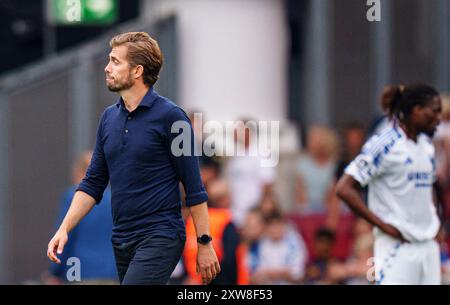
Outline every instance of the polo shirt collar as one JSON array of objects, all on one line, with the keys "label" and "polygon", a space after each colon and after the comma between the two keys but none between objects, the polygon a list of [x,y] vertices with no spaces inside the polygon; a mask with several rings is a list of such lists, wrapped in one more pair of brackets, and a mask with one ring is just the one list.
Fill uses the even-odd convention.
[{"label": "polo shirt collar", "polygon": [[[140,107],[151,108],[155,101],[157,97],[157,93],[155,91],[153,87],[151,87],[141,101],[138,106],[138,108]],[[122,106],[123,109],[126,109],[122,98],[121,96],[116,104],[117,108],[118,107]]]}]

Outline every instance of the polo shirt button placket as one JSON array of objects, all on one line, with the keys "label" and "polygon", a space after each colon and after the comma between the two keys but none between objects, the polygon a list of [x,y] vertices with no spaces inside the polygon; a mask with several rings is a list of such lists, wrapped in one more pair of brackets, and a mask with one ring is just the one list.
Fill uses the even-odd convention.
[{"label": "polo shirt button placket", "polygon": [[126,121],[125,122],[124,136],[123,138],[122,147],[125,148],[126,146],[127,140],[126,136],[129,132],[129,129],[127,127],[127,122],[128,121],[131,120],[131,116],[129,115],[128,114],[127,119],[128,120]]},{"label": "polo shirt button placket", "polygon": [[122,143],[122,147],[125,148],[126,146],[126,141],[127,143],[126,136],[128,134],[129,130],[127,129],[126,128],[124,132],[125,132]]}]

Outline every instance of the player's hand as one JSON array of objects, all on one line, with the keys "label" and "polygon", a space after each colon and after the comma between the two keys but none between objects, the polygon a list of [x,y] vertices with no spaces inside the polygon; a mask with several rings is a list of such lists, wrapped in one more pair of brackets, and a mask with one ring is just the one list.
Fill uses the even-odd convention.
[{"label": "player's hand", "polygon": [[61,264],[61,262],[59,258],[58,260],[57,254],[62,254],[64,249],[64,247],[68,240],[68,235],[66,231],[62,230],[58,230],[55,234],[53,238],[51,240],[48,245],[47,254],[48,258],[53,262],[60,264]]},{"label": "player's hand", "polygon": [[390,236],[403,242],[408,242],[403,236],[401,232],[398,229],[391,225],[386,223],[384,223],[380,228],[382,231]]},{"label": "player's hand", "polygon": [[211,243],[207,245],[198,245],[197,262],[197,274],[200,273],[202,278],[202,282],[204,285],[209,284],[212,280],[216,278],[217,274],[221,271],[217,256]]},{"label": "player's hand", "polygon": [[442,227],[441,227],[438,232],[435,238],[435,239],[438,243],[442,243],[446,241],[446,233],[444,228]]}]

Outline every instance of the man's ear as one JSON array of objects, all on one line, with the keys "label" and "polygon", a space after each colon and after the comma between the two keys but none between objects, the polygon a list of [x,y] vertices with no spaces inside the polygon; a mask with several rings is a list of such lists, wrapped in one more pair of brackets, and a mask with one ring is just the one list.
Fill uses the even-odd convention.
[{"label": "man's ear", "polygon": [[144,72],[144,69],[142,65],[138,65],[133,69],[135,69],[134,74],[134,78],[136,78],[136,79],[142,76]]}]

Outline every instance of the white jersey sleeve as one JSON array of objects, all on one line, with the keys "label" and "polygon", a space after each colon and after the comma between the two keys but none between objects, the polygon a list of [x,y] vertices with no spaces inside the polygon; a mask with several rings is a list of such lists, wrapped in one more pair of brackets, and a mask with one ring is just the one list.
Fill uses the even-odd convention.
[{"label": "white jersey sleeve", "polygon": [[393,129],[387,129],[379,135],[375,135],[370,138],[363,147],[361,152],[349,165],[345,170],[345,173],[351,176],[364,187],[373,179],[382,175],[389,170],[389,160],[388,155],[398,139],[401,137],[396,130],[392,128]]}]

